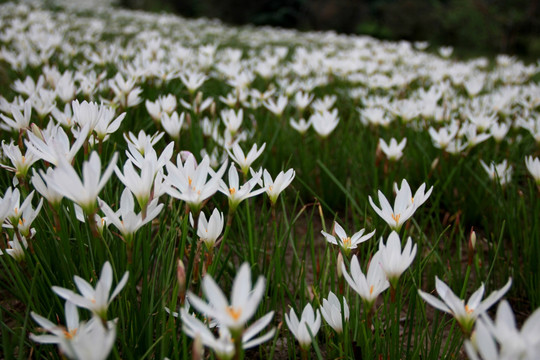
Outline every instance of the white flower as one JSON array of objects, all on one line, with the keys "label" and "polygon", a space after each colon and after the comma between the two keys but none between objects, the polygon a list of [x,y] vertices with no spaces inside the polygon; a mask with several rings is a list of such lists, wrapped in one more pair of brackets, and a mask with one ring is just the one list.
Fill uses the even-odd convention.
[{"label": "white flower", "polygon": [[63,298],[71,302],[80,307],[88,309],[96,316],[106,321],[108,307],[113,299],[115,298],[127,283],[129,272],[126,272],[110,296],[109,294],[112,286],[113,274],[111,264],[107,261],[103,266],[100,278],[94,288],[86,281],[78,276],[74,276],[74,281],[81,294],[77,294],[71,290],[56,286],[52,287],[53,291]]},{"label": "white flower", "polygon": [[0,255],[8,254],[9,255],[19,262],[23,260],[25,256],[25,249],[29,248],[25,237],[21,236],[22,243],[15,235],[12,240],[7,242],[8,248],[4,249],[5,253],[0,249]]},{"label": "white flower", "polygon": [[310,121],[313,127],[317,134],[323,138],[326,138],[337,126],[339,122],[338,112],[336,108],[331,112],[328,110],[324,110],[321,112],[316,112],[310,117]]},{"label": "white flower", "polygon": [[540,159],[536,157],[529,156],[525,158],[525,161],[527,169],[538,185],[540,185]]},{"label": "white flower", "polygon": [[287,106],[288,100],[286,96],[280,95],[277,100],[277,102],[272,99],[271,98],[264,101],[263,104],[267,109],[275,115],[279,117],[282,115],[285,108]]},{"label": "white flower", "polygon": [[38,130],[39,134],[36,134],[32,131],[27,133],[29,139],[25,143],[29,151],[39,158],[54,165],[58,165],[60,157],[64,158],[67,162],[71,163],[77,153],[83,145],[88,135],[90,127],[90,124],[86,124],[80,131],[76,140],[71,146],[69,138],[62,127],[60,126],[53,127],[51,132],[47,136],[45,133]]},{"label": "white flower", "polygon": [[13,140],[10,144],[6,144],[3,140],[2,145],[3,155],[7,157],[11,162],[11,166],[4,164],[0,164],[1,167],[6,169],[15,173],[17,177],[26,177],[27,173],[30,168],[39,158],[32,153],[31,151],[27,150],[25,154],[26,155],[22,155],[20,148],[13,143]]},{"label": "white flower", "polygon": [[63,197],[61,193],[55,190],[54,187],[49,186],[44,179],[49,178],[54,170],[50,166],[45,174],[41,169],[38,174],[33,168],[33,175],[31,178],[31,182],[35,190],[42,196],[55,208],[59,205]]},{"label": "white flower", "polygon": [[166,113],[162,113],[160,121],[163,128],[168,135],[176,141],[178,141],[180,137],[180,133],[182,129],[184,122],[185,115],[182,111],[180,117],[176,111],[170,115]]},{"label": "white flower", "polygon": [[231,333],[236,334],[243,331],[247,322],[252,318],[255,313],[264,294],[265,286],[265,279],[261,276],[259,277],[253,289],[252,290],[251,273],[249,265],[245,262],[238,271],[233,283],[230,304],[221,290],[210,275],[206,275],[203,280],[202,287],[203,293],[210,303],[207,303],[192,293],[188,291],[188,298],[191,305],[197,310],[209,317],[217,320],[221,326],[227,327]]},{"label": "white flower", "polygon": [[194,212],[198,212],[202,205],[203,201],[215,194],[220,186],[221,177],[226,169],[227,162],[226,161],[216,173],[211,168],[208,156],[204,157],[200,164],[197,165],[193,155],[189,154],[183,165],[179,154],[176,165],[169,161],[166,166],[168,174],[165,178],[165,182],[168,187],[167,192],[173,197],[185,201]]},{"label": "white flower", "polygon": [[271,176],[266,169],[263,172],[264,188],[273,206],[276,202],[279,195],[284,189],[290,185],[293,180],[295,176],[295,171],[292,169],[287,170],[285,173],[282,170],[276,177],[273,181]]},{"label": "white flower", "polygon": [[[224,223],[224,219],[223,214],[216,207],[211,215],[207,221],[204,211],[200,213],[198,223],[197,230],[197,234],[202,241],[204,242],[208,249],[212,248],[223,230]],[[193,218],[190,212],[190,220],[193,227]]]},{"label": "white flower", "polygon": [[357,292],[370,309],[374,303],[378,296],[390,286],[380,262],[380,251],[378,251],[372,258],[367,271],[367,277],[362,271],[357,258],[356,255],[353,256],[350,265],[351,274],[348,273],[344,263],[342,263],[342,271],[345,278],[350,287],[356,292]]},{"label": "white flower", "polygon": [[115,213],[105,202],[100,199],[99,202],[100,206],[106,217],[106,221],[113,224],[122,234],[126,241],[130,241],[133,235],[143,226],[157,217],[163,208],[163,204],[158,204],[158,199],[153,199],[144,209],[144,213],[134,213],[135,205],[132,193],[128,188],[125,188],[121,195],[120,204],[120,209]]},{"label": "white flower", "polygon": [[372,207],[379,216],[394,230],[399,231],[404,223],[413,215],[417,208],[425,202],[430,195],[434,187],[430,188],[427,193],[424,193],[425,187],[425,183],[421,185],[413,197],[412,193],[407,181],[403,179],[401,189],[398,189],[396,184],[395,189],[397,193],[395,198],[394,207],[392,208],[390,204],[382,192],[379,189],[378,195],[381,206],[379,209],[374,203],[370,195],[369,197],[369,201]]},{"label": "white flower", "polygon": [[511,182],[511,180],[513,169],[511,165],[508,165],[507,160],[503,160],[500,164],[496,164],[493,162],[490,163],[489,168],[483,160],[480,160],[482,166],[487,173],[491,180],[499,182],[501,186],[505,186],[507,183]]},{"label": "white flower", "polygon": [[293,118],[291,116],[289,123],[291,127],[297,131],[302,135],[306,133],[307,131],[311,126],[311,119],[308,121],[302,118],[297,121]]},{"label": "white flower", "polygon": [[338,333],[343,333],[343,328],[342,319],[348,322],[349,316],[349,308],[346,301],[345,297],[343,297],[343,307],[336,295],[332,291],[331,290],[327,299],[323,299],[323,303],[320,309],[322,315],[326,322]]},{"label": "white flower", "polygon": [[517,329],[514,315],[512,310],[507,301],[503,300],[498,307],[495,322],[494,324],[488,317],[484,318],[489,329],[500,345],[500,353],[502,359],[519,359],[530,360],[537,359],[540,355],[540,310],[538,309],[525,320],[520,330]]},{"label": "white flower", "polygon": [[285,320],[289,329],[293,334],[303,349],[307,349],[311,344],[312,340],[317,334],[321,325],[321,316],[319,310],[314,311],[310,303],[308,303],[305,307],[299,320],[292,307],[289,314],[290,315],[285,314]]},{"label": "white flower", "polygon": [[221,110],[221,118],[227,130],[231,135],[235,135],[239,129],[242,124],[243,118],[243,110],[241,109],[236,113],[233,109]]},{"label": "white flower", "polygon": [[265,148],[266,144],[265,142],[259,149],[255,143],[250,150],[246,156],[238,143],[235,143],[232,147],[232,152],[227,148],[227,152],[233,161],[237,163],[240,167],[244,175],[247,176],[249,169],[254,161],[261,155]]},{"label": "white flower", "polygon": [[100,319],[94,318],[87,322],[80,322],[77,309],[75,305],[67,300],[65,307],[66,327],[56,325],[47,319],[33,312],[31,314],[34,320],[45,330],[51,333],[50,335],[40,335],[30,334],[30,338],[35,342],[49,344],[57,344],[62,354],[71,359],[82,360],[103,360],[107,358],[114,344],[116,336],[116,326],[115,321],[106,322],[106,328]]},{"label": "white flower", "polygon": [[432,295],[419,290],[420,296],[430,305],[442,311],[453,315],[456,319],[465,333],[469,334],[472,330],[475,321],[479,315],[483,313],[504,296],[511,286],[512,280],[510,279],[504,287],[491,293],[483,302],[482,299],[484,292],[484,285],[482,284],[480,288],[472,294],[467,304],[455,295],[449,287],[442,281],[436,277],[436,286],[437,292],[443,301],[438,299]]},{"label": "white flower", "polygon": [[[219,328],[219,338],[215,337],[205,324],[182,308],[180,312],[181,318],[183,322],[183,331],[189,336],[193,338],[200,336],[203,345],[211,348],[219,359],[229,359],[233,357],[235,353],[233,341],[230,333],[226,327]],[[275,333],[275,327],[264,335],[254,339],[254,337],[268,325],[272,319],[274,312],[272,311],[259,319],[242,332],[242,348],[245,350],[259,345],[271,339]]]},{"label": "white flower", "polygon": [[227,184],[222,180],[220,180],[219,191],[228,197],[229,203],[230,211],[234,212],[238,205],[243,201],[248,198],[256,196],[265,191],[265,188],[261,188],[256,190],[253,190],[260,181],[261,175],[260,170],[258,173],[254,173],[252,178],[242,185],[240,187],[238,173],[234,164],[231,164],[228,174],[229,183]]},{"label": "white flower", "polygon": [[145,208],[151,196],[153,186],[156,175],[157,159],[151,156],[148,156],[142,159],[140,175],[133,165],[132,161],[128,159],[123,165],[123,174],[117,166],[114,170],[117,176],[122,182],[135,196],[141,208]]},{"label": "white flower", "polygon": [[49,176],[45,174],[45,179],[47,185],[79,205],[88,214],[94,213],[98,195],[109,179],[112,174],[118,155],[117,153],[114,154],[102,176],[100,176],[101,170],[101,161],[97,152],[92,152],[88,161],[85,161],[82,166],[83,179],[81,180],[71,164],[70,164],[62,158],[59,164]]},{"label": "white flower", "polygon": [[403,138],[403,139],[399,144],[395,138],[391,138],[388,145],[381,137],[379,140],[379,145],[381,149],[389,160],[396,161],[400,159],[403,155],[403,150],[407,142],[407,138]]},{"label": "white flower", "polygon": [[0,113],[0,117],[5,123],[8,126],[13,130],[19,131],[24,129],[28,129],[30,125],[30,121],[32,112],[32,104],[30,100],[26,100],[24,104],[24,111],[25,112],[21,113],[21,109],[15,105],[10,106],[13,119],[10,118]]},{"label": "white flower", "polygon": [[397,286],[397,282],[402,273],[410,266],[416,254],[417,248],[416,244],[412,247],[412,240],[410,236],[402,252],[401,247],[401,241],[398,234],[394,231],[391,232],[385,245],[381,236],[379,246],[379,251],[381,254],[381,265],[386,275],[395,290]]},{"label": "white flower", "polygon": [[362,229],[350,237],[346,234],[343,228],[336,222],[334,222],[334,231],[338,238],[337,241],[334,236],[321,230],[322,235],[325,237],[328,242],[339,246],[344,249],[345,253],[348,254],[352,249],[356,249],[358,245],[368,240],[375,234],[375,229],[373,232],[363,235],[366,229]]}]

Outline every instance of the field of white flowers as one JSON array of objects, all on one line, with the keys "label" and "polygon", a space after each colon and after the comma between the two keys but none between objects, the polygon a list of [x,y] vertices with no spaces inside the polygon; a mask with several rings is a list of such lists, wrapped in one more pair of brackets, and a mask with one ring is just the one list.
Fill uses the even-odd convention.
[{"label": "field of white flowers", "polygon": [[30,2],[0,4],[0,185],[0,219],[3,228],[0,243],[0,357],[23,359],[257,359],[540,359],[540,273],[540,63],[528,64],[507,55],[461,61],[452,57],[452,47],[433,49],[427,43],[385,42],[366,37],[300,32],[271,28],[229,27],[212,20],[199,20],[109,8],[48,7]]}]

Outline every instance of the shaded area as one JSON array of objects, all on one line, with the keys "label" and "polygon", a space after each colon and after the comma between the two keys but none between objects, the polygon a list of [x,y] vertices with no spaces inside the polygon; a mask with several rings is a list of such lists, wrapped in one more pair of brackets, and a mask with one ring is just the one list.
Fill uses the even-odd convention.
[{"label": "shaded area", "polygon": [[540,56],[540,15],[538,0],[325,0],[263,0],[255,2],[247,0],[191,0],[187,1],[169,0],[152,1],[148,0],[120,0],[121,6],[157,11],[172,11],[188,17],[203,17],[218,18],[229,24],[243,24],[268,25],[305,30],[335,30],[339,32],[353,34],[368,34],[382,39],[397,40],[402,39],[413,41],[425,40],[435,45],[454,45],[460,55],[469,56],[500,53],[514,54],[533,59]]}]

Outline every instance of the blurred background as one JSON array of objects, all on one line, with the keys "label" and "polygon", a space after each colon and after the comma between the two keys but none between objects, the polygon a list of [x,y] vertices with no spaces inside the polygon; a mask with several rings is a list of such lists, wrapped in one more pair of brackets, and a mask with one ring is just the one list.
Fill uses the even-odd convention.
[{"label": "blurred background", "polygon": [[120,5],[125,8],[173,12],[186,17],[200,17],[217,18],[228,24],[240,25],[244,24],[267,25],[304,30],[334,30],[340,33],[371,35],[380,39],[419,41],[427,41],[434,46],[453,45],[458,56],[465,57],[503,53],[517,55],[525,59],[534,60],[540,57],[540,1],[536,0],[260,0],[256,1],[248,0],[120,0]]}]

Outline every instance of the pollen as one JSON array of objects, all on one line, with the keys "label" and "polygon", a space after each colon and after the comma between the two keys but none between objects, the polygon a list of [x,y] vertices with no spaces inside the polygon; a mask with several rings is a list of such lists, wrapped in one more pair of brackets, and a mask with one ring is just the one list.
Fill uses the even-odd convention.
[{"label": "pollen", "polygon": [[73,338],[76,334],[77,333],[77,329],[74,329],[72,330],[68,332],[69,331],[64,331],[63,333],[65,338],[69,340],[73,339]]},{"label": "pollen", "polygon": [[242,312],[241,309],[238,309],[238,310],[228,306],[226,310],[229,315],[236,321],[240,318]]},{"label": "pollen", "polygon": [[236,193],[236,189],[234,188],[229,188],[230,194],[233,195]]},{"label": "pollen", "polygon": [[391,214],[392,219],[396,222],[396,224],[398,223],[401,216],[401,214],[396,214],[398,215]]}]

